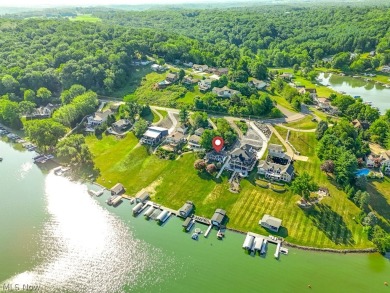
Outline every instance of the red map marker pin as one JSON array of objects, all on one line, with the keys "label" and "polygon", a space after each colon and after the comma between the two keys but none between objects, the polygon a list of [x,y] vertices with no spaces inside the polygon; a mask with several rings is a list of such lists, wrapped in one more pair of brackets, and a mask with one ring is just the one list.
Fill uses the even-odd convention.
[{"label": "red map marker pin", "polygon": [[220,152],[222,149],[224,145],[224,141],[222,137],[217,136],[213,138],[212,143],[213,147],[216,152]]}]

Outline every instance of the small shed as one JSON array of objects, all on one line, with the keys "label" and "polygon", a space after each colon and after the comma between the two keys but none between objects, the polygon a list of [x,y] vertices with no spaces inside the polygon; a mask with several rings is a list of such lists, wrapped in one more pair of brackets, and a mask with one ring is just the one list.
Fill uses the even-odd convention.
[{"label": "small shed", "polygon": [[282,220],[274,217],[267,214],[266,213],[260,221],[259,224],[264,227],[273,231],[276,232],[278,231],[282,223]]},{"label": "small shed", "polygon": [[143,190],[142,190],[136,195],[135,199],[137,203],[144,203],[150,198],[150,194],[147,192]]},{"label": "small shed", "polygon": [[179,213],[178,215],[183,218],[187,218],[192,212],[194,208],[194,206],[193,202],[189,201],[188,201],[179,209]]},{"label": "small shed", "polygon": [[117,184],[113,186],[110,190],[111,191],[111,195],[119,195],[125,192],[125,188],[124,187],[121,183],[117,183]]},{"label": "small shed", "polygon": [[220,227],[224,220],[226,215],[226,211],[222,209],[216,209],[216,210],[212,218],[211,219],[211,223],[216,226],[219,227]]}]

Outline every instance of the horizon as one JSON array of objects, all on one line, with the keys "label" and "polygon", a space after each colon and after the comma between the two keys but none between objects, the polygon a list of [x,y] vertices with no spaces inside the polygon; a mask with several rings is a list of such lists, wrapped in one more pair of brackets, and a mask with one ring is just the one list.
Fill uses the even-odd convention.
[{"label": "horizon", "polygon": [[[47,0],[12,0],[12,5],[0,3],[0,7],[5,8],[19,8],[42,7],[79,7],[102,6],[106,6],[127,5],[131,6],[142,5],[167,5],[174,4],[172,5],[181,4],[198,4],[211,3],[206,0],[84,0],[81,5],[79,0],[57,0],[53,1]],[[254,0],[219,0],[215,1],[213,0],[212,3],[241,2],[258,2]]]}]

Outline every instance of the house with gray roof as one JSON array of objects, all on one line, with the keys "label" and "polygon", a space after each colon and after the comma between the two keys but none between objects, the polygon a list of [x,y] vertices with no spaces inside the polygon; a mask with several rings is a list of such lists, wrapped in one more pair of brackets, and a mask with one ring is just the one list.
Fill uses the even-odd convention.
[{"label": "house with gray roof", "polygon": [[224,220],[226,216],[226,211],[222,209],[216,209],[215,213],[214,214],[211,219],[212,226],[213,225],[219,227],[220,227]]},{"label": "house with gray roof", "polygon": [[268,152],[269,156],[274,157],[284,158],[286,156],[282,145],[274,144],[269,144],[268,148]]},{"label": "house with gray roof", "polygon": [[281,226],[282,222],[282,220],[272,216],[265,214],[261,220],[259,221],[259,225],[260,225],[266,228],[275,232],[279,232],[278,231]]},{"label": "house with gray roof", "polygon": [[111,125],[112,129],[117,132],[122,132],[129,128],[131,126],[131,122],[127,119],[120,119]]},{"label": "house with gray roof", "polygon": [[226,166],[226,170],[227,169],[234,172],[234,171],[239,172],[243,175],[247,177],[248,173],[252,171],[256,163],[256,156],[257,152],[255,148],[249,144],[245,144],[239,148],[237,148],[230,153],[228,166]]},{"label": "house with gray roof", "polygon": [[119,195],[125,192],[125,188],[124,187],[121,183],[117,183],[117,184],[113,186],[110,190],[111,191],[111,195]]},{"label": "house with gray roof", "polygon": [[291,162],[290,161],[285,165],[280,164],[272,162],[268,160],[261,160],[258,165],[258,169],[257,173],[263,175],[267,178],[271,179],[284,181],[287,182],[291,182],[294,176],[294,168]]},{"label": "house with gray roof", "polygon": [[183,218],[187,218],[192,212],[194,208],[194,205],[192,201],[186,201],[186,202],[178,211],[178,216],[179,216]]},{"label": "house with gray roof", "polygon": [[142,144],[146,144],[154,146],[155,145],[159,144],[168,134],[168,129],[162,127],[150,126],[144,134],[140,141]]},{"label": "house with gray roof", "polygon": [[248,84],[249,86],[254,87],[259,90],[264,89],[267,85],[267,83],[261,80],[255,79],[253,79],[248,82]]},{"label": "house with gray roof", "polygon": [[235,95],[240,93],[239,91],[231,89],[226,86],[225,86],[221,88],[215,87],[213,88],[212,92],[218,96],[218,97],[229,98],[230,98]]},{"label": "house with gray roof", "polygon": [[202,92],[204,92],[210,89],[211,87],[212,80],[210,79],[206,79],[202,80],[198,82],[199,90]]},{"label": "house with gray roof", "polygon": [[191,135],[188,139],[188,145],[191,149],[196,150],[200,149],[202,148],[200,143],[201,139],[201,137],[197,135]]}]

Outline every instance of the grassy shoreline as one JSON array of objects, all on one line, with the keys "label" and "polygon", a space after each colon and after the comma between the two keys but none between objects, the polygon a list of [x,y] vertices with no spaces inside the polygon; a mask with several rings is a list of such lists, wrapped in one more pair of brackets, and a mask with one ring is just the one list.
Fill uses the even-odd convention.
[{"label": "grassy shoreline", "polygon": [[[138,140],[131,134],[120,141],[113,137],[104,136],[100,141],[92,136],[87,137],[87,143],[95,157],[96,166],[100,169],[100,176],[96,181],[109,189],[118,181],[123,184],[127,189],[126,193],[131,196],[135,194],[142,188],[147,188],[152,191],[152,200],[170,208],[179,209],[186,200],[192,200],[196,207],[196,214],[210,218],[216,208],[222,208],[226,210],[229,218],[228,227],[236,230],[253,232],[268,235],[269,231],[257,225],[264,212],[283,219],[283,228],[277,234],[285,238],[287,242],[310,247],[341,249],[361,249],[373,247],[372,243],[368,241],[361,225],[354,222],[352,217],[357,217],[360,211],[352,202],[347,199],[345,194],[334,186],[327,176],[319,170],[320,161],[311,157],[308,162],[296,162],[295,167],[298,173],[307,170],[312,174],[321,186],[327,186],[331,192],[331,197],[324,199],[316,209],[310,212],[303,211],[296,204],[299,197],[288,190],[281,193],[257,186],[255,182],[256,176],[255,171],[247,178],[241,181],[241,192],[237,194],[229,193],[228,188],[228,177],[226,173],[219,181],[206,173],[199,173],[192,167],[196,157],[191,153],[182,156],[177,160],[172,161],[160,160],[155,156],[149,154],[146,147],[138,145]],[[312,156],[313,152],[303,145],[297,147],[305,155]],[[305,133],[308,140],[313,140],[314,133]],[[292,134],[292,144],[296,143]]]}]

